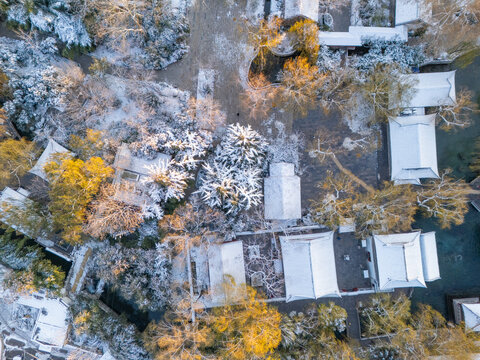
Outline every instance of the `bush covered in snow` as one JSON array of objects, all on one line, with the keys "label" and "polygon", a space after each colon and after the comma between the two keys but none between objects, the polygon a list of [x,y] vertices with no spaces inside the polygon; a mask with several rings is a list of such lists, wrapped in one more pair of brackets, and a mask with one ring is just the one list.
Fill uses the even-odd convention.
[{"label": "bush covered in snow", "polygon": [[95,256],[95,263],[94,270],[96,276],[107,283],[125,299],[134,301],[141,309],[159,309],[164,307],[168,303],[171,294],[170,283],[170,276],[171,264],[168,254],[168,248],[164,245],[157,245],[155,250],[144,250],[140,248],[125,248],[118,245],[107,247],[98,252]]},{"label": "bush covered in snow", "polygon": [[320,45],[319,50],[317,61],[317,66],[320,72],[325,72],[334,71],[338,69],[342,61],[342,56],[345,52],[341,50],[333,50],[329,48],[329,47],[325,45]]},{"label": "bush covered in snow", "polygon": [[49,34],[55,34],[59,39],[69,47],[73,46],[88,47],[92,45],[92,41],[83,23],[81,16],[75,13],[71,5],[69,0],[46,0],[42,1],[36,0],[32,1],[20,0],[14,0],[9,7],[7,14],[8,21],[15,23],[27,28],[36,29]]},{"label": "bush covered in snow", "polygon": [[91,31],[95,34],[97,44],[101,45],[96,55],[104,56],[110,61],[118,65],[131,66],[136,67],[140,64],[149,69],[162,69],[183,57],[188,50],[186,43],[189,30],[186,14],[187,0],[172,1],[168,0],[151,1],[145,0],[100,0],[92,7],[92,13],[96,21]]},{"label": "bush covered in snow", "polygon": [[425,56],[422,47],[416,46],[410,46],[399,40],[388,41],[380,39],[368,39],[363,41],[363,46],[368,49],[367,53],[356,58],[354,62],[356,68],[363,72],[369,71],[379,64],[396,64],[402,69],[406,70],[412,67],[421,65],[425,60]]},{"label": "bush covered in snow", "polygon": [[118,317],[112,312],[106,312],[103,308],[98,305],[97,301],[81,296],[77,296],[69,309],[71,314],[72,322],[72,331],[69,338],[77,345],[91,348],[100,346],[105,351],[109,350],[116,360],[152,360],[143,346],[140,334],[135,326],[129,323],[122,317]]},{"label": "bush covered in snow", "polygon": [[4,103],[4,109],[12,122],[23,132],[35,132],[45,127],[47,123],[53,122],[52,113],[63,110],[64,96],[68,91],[71,83],[64,81],[64,68],[59,65],[66,63],[51,53],[55,51],[53,38],[48,38],[37,44],[32,45],[25,42],[1,37],[0,42],[0,68],[9,78],[9,85],[12,95],[12,99]]},{"label": "bush covered in snow", "polygon": [[221,142],[218,146],[213,157],[203,166],[199,179],[200,185],[198,192],[205,203],[212,207],[220,208],[228,214],[235,215],[242,210],[246,210],[261,203],[262,195],[261,179],[264,167],[267,144],[264,138],[249,126],[245,127],[238,124],[229,125]]}]

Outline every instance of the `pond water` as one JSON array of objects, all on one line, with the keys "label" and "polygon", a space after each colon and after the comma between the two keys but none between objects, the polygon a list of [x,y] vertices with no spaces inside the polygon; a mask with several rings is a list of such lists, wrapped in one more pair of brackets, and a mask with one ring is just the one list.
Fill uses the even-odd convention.
[{"label": "pond water", "polygon": [[[470,210],[465,219],[464,224],[443,230],[431,219],[418,219],[414,227],[425,231],[436,231],[441,279],[427,284],[428,289],[415,289],[412,298],[413,304],[424,303],[429,304],[447,316],[447,307],[446,294],[459,294],[480,291],[480,213],[470,206]],[[467,129],[456,132],[445,132],[437,129],[437,148],[439,169],[451,168],[455,176],[470,181],[474,178],[474,174],[470,171],[469,166],[474,148],[475,139],[480,138],[480,114],[475,114],[474,124]],[[461,88],[468,88],[474,92],[474,99],[477,103],[480,99],[480,56],[473,63],[464,69],[458,69],[456,75],[456,82],[457,94]]]}]

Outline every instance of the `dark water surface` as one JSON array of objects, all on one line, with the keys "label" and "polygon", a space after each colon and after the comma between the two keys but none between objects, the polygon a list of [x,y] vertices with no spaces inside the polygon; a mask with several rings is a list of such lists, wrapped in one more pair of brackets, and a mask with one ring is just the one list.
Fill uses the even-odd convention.
[{"label": "dark water surface", "polygon": [[[438,225],[432,219],[418,219],[415,227],[424,231],[436,231],[441,279],[431,283],[427,283],[428,289],[415,289],[412,298],[413,304],[422,303],[429,304],[446,315],[447,311],[446,294],[459,294],[480,291],[480,213],[470,206],[470,211],[466,216],[464,224],[445,230],[440,229]],[[474,119],[474,124],[469,128],[455,132],[445,132],[437,129],[437,152],[439,169],[451,168],[455,176],[470,181],[474,178],[474,174],[470,171],[469,167],[473,154],[475,140],[480,137],[480,114],[475,114]],[[458,69],[456,75],[456,86],[457,94],[464,87],[474,92],[474,99],[477,103],[480,99],[480,56],[473,63],[464,69]]]}]

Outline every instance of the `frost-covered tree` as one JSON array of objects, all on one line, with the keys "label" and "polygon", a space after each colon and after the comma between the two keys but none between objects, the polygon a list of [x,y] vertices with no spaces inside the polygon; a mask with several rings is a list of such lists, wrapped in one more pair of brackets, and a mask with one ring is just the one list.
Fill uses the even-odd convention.
[{"label": "frost-covered tree", "polygon": [[423,52],[423,48],[419,46],[411,46],[400,40],[388,40],[373,38],[362,40],[362,46],[369,50],[367,53],[355,58],[354,63],[356,68],[363,72],[369,71],[375,68],[379,64],[385,65],[394,63],[402,69],[407,70],[414,66],[417,67],[421,65],[425,60],[425,56]]},{"label": "frost-covered tree", "polygon": [[312,358],[319,359],[357,359],[354,355],[352,350],[347,343],[337,339],[336,334],[344,332],[346,328],[347,313],[344,309],[331,302],[327,304],[313,305],[308,306],[303,312],[298,312],[294,311],[283,317],[281,326],[282,334],[282,342],[278,351],[284,359],[308,359]]},{"label": "frost-covered tree", "polygon": [[[89,9],[96,21],[92,28],[92,30],[99,42],[109,48],[123,53],[121,63],[128,65],[141,64],[147,68],[161,69],[183,57],[188,50],[186,43],[189,30],[186,14],[186,2],[180,2],[175,6],[169,6],[162,1],[134,0],[120,0],[116,1],[108,0],[99,0],[90,3]],[[137,49],[134,54],[127,48],[134,45]]]},{"label": "frost-covered tree", "polygon": [[45,291],[51,295],[58,295],[64,283],[65,273],[60,267],[52,264],[50,260],[44,259],[44,255],[39,246],[35,244],[31,245],[32,240],[24,236],[15,236],[13,229],[7,228],[0,237],[0,255],[2,263],[14,270],[4,279],[4,286],[17,294],[27,294],[39,291]]},{"label": "frost-covered tree", "polygon": [[226,214],[235,215],[241,210],[247,210],[261,202],[261,177],[265,160],[267,143],[262,136],[248,126],[246,127],[236,124],[228,127],[225,135],[215,152],[214,156],[203,166],[200,177],[200,186],[198,191],[204,202],[210,206],[222,209]]},{"label": "frost-covered tree", "polygon": [[7,14],[8,21],[33,30],[37,30],[49,34],[53,33],[64,43],[69,47],[73,46],[88,47],[92,45],[92,41],[83,22],[82,16],[75,13],[75,9],[71,5],[72,1],[66,0],[49,0],[43,1],[13,0],[10,4]]},{"label": "frost-covered tree", "polygon": [[81,296],[77,296],[69,309],[72,317],[72,323],[73,331],[71,335],[79,345],[89,341],[85,337],[93,338],[90,342],[98,346],[99,339],[108,345],[108,349],[117,360],[151,360],[151,358],[145,349],[142,340],[138,331],[134,325],[128,322],[122,317],[117,316],[111,311],[106,311],[101,307],[97,301]]},{"label": "frost-covered tree", "polygon": [[267,143],[264,138],[248,125],[246,127],[238,124],[229,125],[220,145],[216,150],[216,158],[223,163],[237,167],[242,169],[256,167],[261,168],[263,165]]},{"label": "frost-covered tree", "polygon": [[133,300],[141,309],[159,309],[164,307],[168,304],[171,295],[170,282],[170,276],[171,262],[168,255],[168,247],[165,245],[157,245],[155,249],[149,250],[124,248],[117,244],[117,245],[104,248],[95,255],[95,262],[94,271],[96,276],[109,284],[114,289],[118,291],[121,296],[128,300]]},{"label": "frost-covered tree", "polygon": [[147,189],[149,196],[156,202],[165,202],[171,199],[181,200],[184,196],[184,192],[187,186],[187,180],[192,176],[185,171],[174,161],[160,161],[156,164],[148,166],[149,175],[143,182]]},{"label": "frost-covered tree", "polygon": [[52,53],[56,50],[52,37],[39,42],[34,41],[30,43],[1,37],[0,42],[0,68],[9,78],[9,86],[11,90],[11,99],[5,102],[4,109],[8,117],[21,132],[38,132],[48,126],[52,129],[60,133],[65,131],[64,127],[55,120],[54,114],[64,110],[64,97],[77,81],[69,76],[72,72],[65,70],[76,67],[71,63],[67,63]]}]

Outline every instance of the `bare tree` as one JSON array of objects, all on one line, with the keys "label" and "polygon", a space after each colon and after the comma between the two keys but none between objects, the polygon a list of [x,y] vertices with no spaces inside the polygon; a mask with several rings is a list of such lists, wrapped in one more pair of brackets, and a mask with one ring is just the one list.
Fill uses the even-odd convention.
[{"label": "bare tree", "polygon": [[253,251],[245,256],[245,262],[246,274],[250,279],[254,279],[258,277],[261,281],[261,288],[267,298],[274,298],[282,296],[285,288],[283,276],[278,275],[275,270],[275,260],[281,259],[277,249],[261,239],[261,241],[255,242],[248,242],[248,246],[247,249],[256,249],[259,251]]},{"label": "bare tree", "polygon": [[320,74],[317,66],[311,65],[307,58],[303,57],[297,57],[286,62],[282,71],[279,75],[280,85],[277,89],[276,96],[276,101],[279,106],[283,106],[286,110],[306,116],[309,110],[314,109],[318,103],[317,102],[318,92],[325,80],[327,75]]},{"label": "bare tree", "polygon": [[255,118],[267,117],[273,105],[273,102],[278,84],[273,84],[268,81],[263,73],[260,73],[252,76],[249,80],[249,86],[242,95],[242,100],[245,109],[248,109],[250,117]]},{"label": "bare tree", "polygon": [[[371,193],[375,192],[374,188],[366,183],[341,164],[336,154],[343,153],[346,149],[339,146],[339,138],[323,129],[316,132],[314,139],[310,145],[309,154],[312,157],[316,157],[321,163],[328,159],[332,160],[339,170],[348,177],[367,191]],[[360,144],[364,141],[371,146],[364,146],[364,150],[372,150],[376,143],[370,136],[353,140]]]},{"label": "bare tree", "polygon": [[213,99],[199,99],[191,98],[189,104],[188,113],[191,118],[196,119],[198,125],[200,129],[207,130],[213,132],[219,128],[223,127],[226,122],[226,114],[222,111],[218,102]]},{"label": "bare tree", "polygon": [[445,53],[447,53],[454,58],[471,49],[476,46],[477,36],[480,31],[480,0],[425,0],[424,5],[432,10],[432,15],[431,19],[427,20],[428,26],[422,43],[426,44],[426,50],[433,56],[440,56]]},{"label": "bare tree", "polygon": [[[143,222],[142,211],[140,207],[129,202],[115,198],[119,187],[109,184],[104,184],[97,198],[90,205],[85,227],[84,231],[93,237],[102,239],[107,235],[124,235],[132,232]],[[128,194],[135,190],[130,186],[123,184],[121,189],[124,193]]]},{"label": "bare tree", "polygon": [[144,13],[148,7],[148,2],[144,0],[99,0],[90,2],[91,10],[98,12],[98,20],[94,27],[96,36],[101,39],[108,37],[117,45],[121,48],[125,48],[127,39],[132,36],[144,34],[145,30],[142,24]]},{"label": "bare tree", "polygon": [[317,188],[319,189],[320,200],[316,200],[312,201],[312,208],[314,212],[313,216],[316,221],[330,228],[334,229],[338,228],[345,219],[354,217],[353,208],[354,202],[355,200],[353,195],[358,191],[358,187],[349,176],[342,174],[338,176],[334,176],[330,170],[322,183],[317,184]]},{"label": "bare tree", "polygon": [[420,211],[427,216],[437,218],[442,228],[450,228],[452,224],[459,225],[463,223],[465,214],[468,212],[468,194],[473,191],[464,180],[459,179],[455,179],[450,176],[452,169],[447,169],[441,174],[440,179],[430,180],[417,192],[417,201]]},{"label": "bare tree", "polygon": [[413,95],[413,89],[414,83],[401,75],[400,69],[394,65],[377,65],[368,75],[363,81],[358,83],[357,88],[360,93],[371,103],[375,110],[376,118],[371,120],[376,122],[387,121],[389,116],[397,116],[405,106]]},{"label": "bare tree", "polygon": [[462,89],[456,96],[456,103],[451,105],[443,105],[438,107],[437,120],[440,124],[440,127],[444,130],[459,128],[463,129],[471,125],[472,121],[471,115],[478,112],[478,105],[472,101],[472,92],[466,89]]},{"label": "bare tree", "polygon": [[282,42],[283,38],[280,32],[282,21],[279,17],[271,17],[267,20],[260,20],[259,27],[247,25],[249,43],[254,47],[257,52],[256,60],[262,69],[266,62],[266,57],[268,52],[272,47],[276,47]]}]

